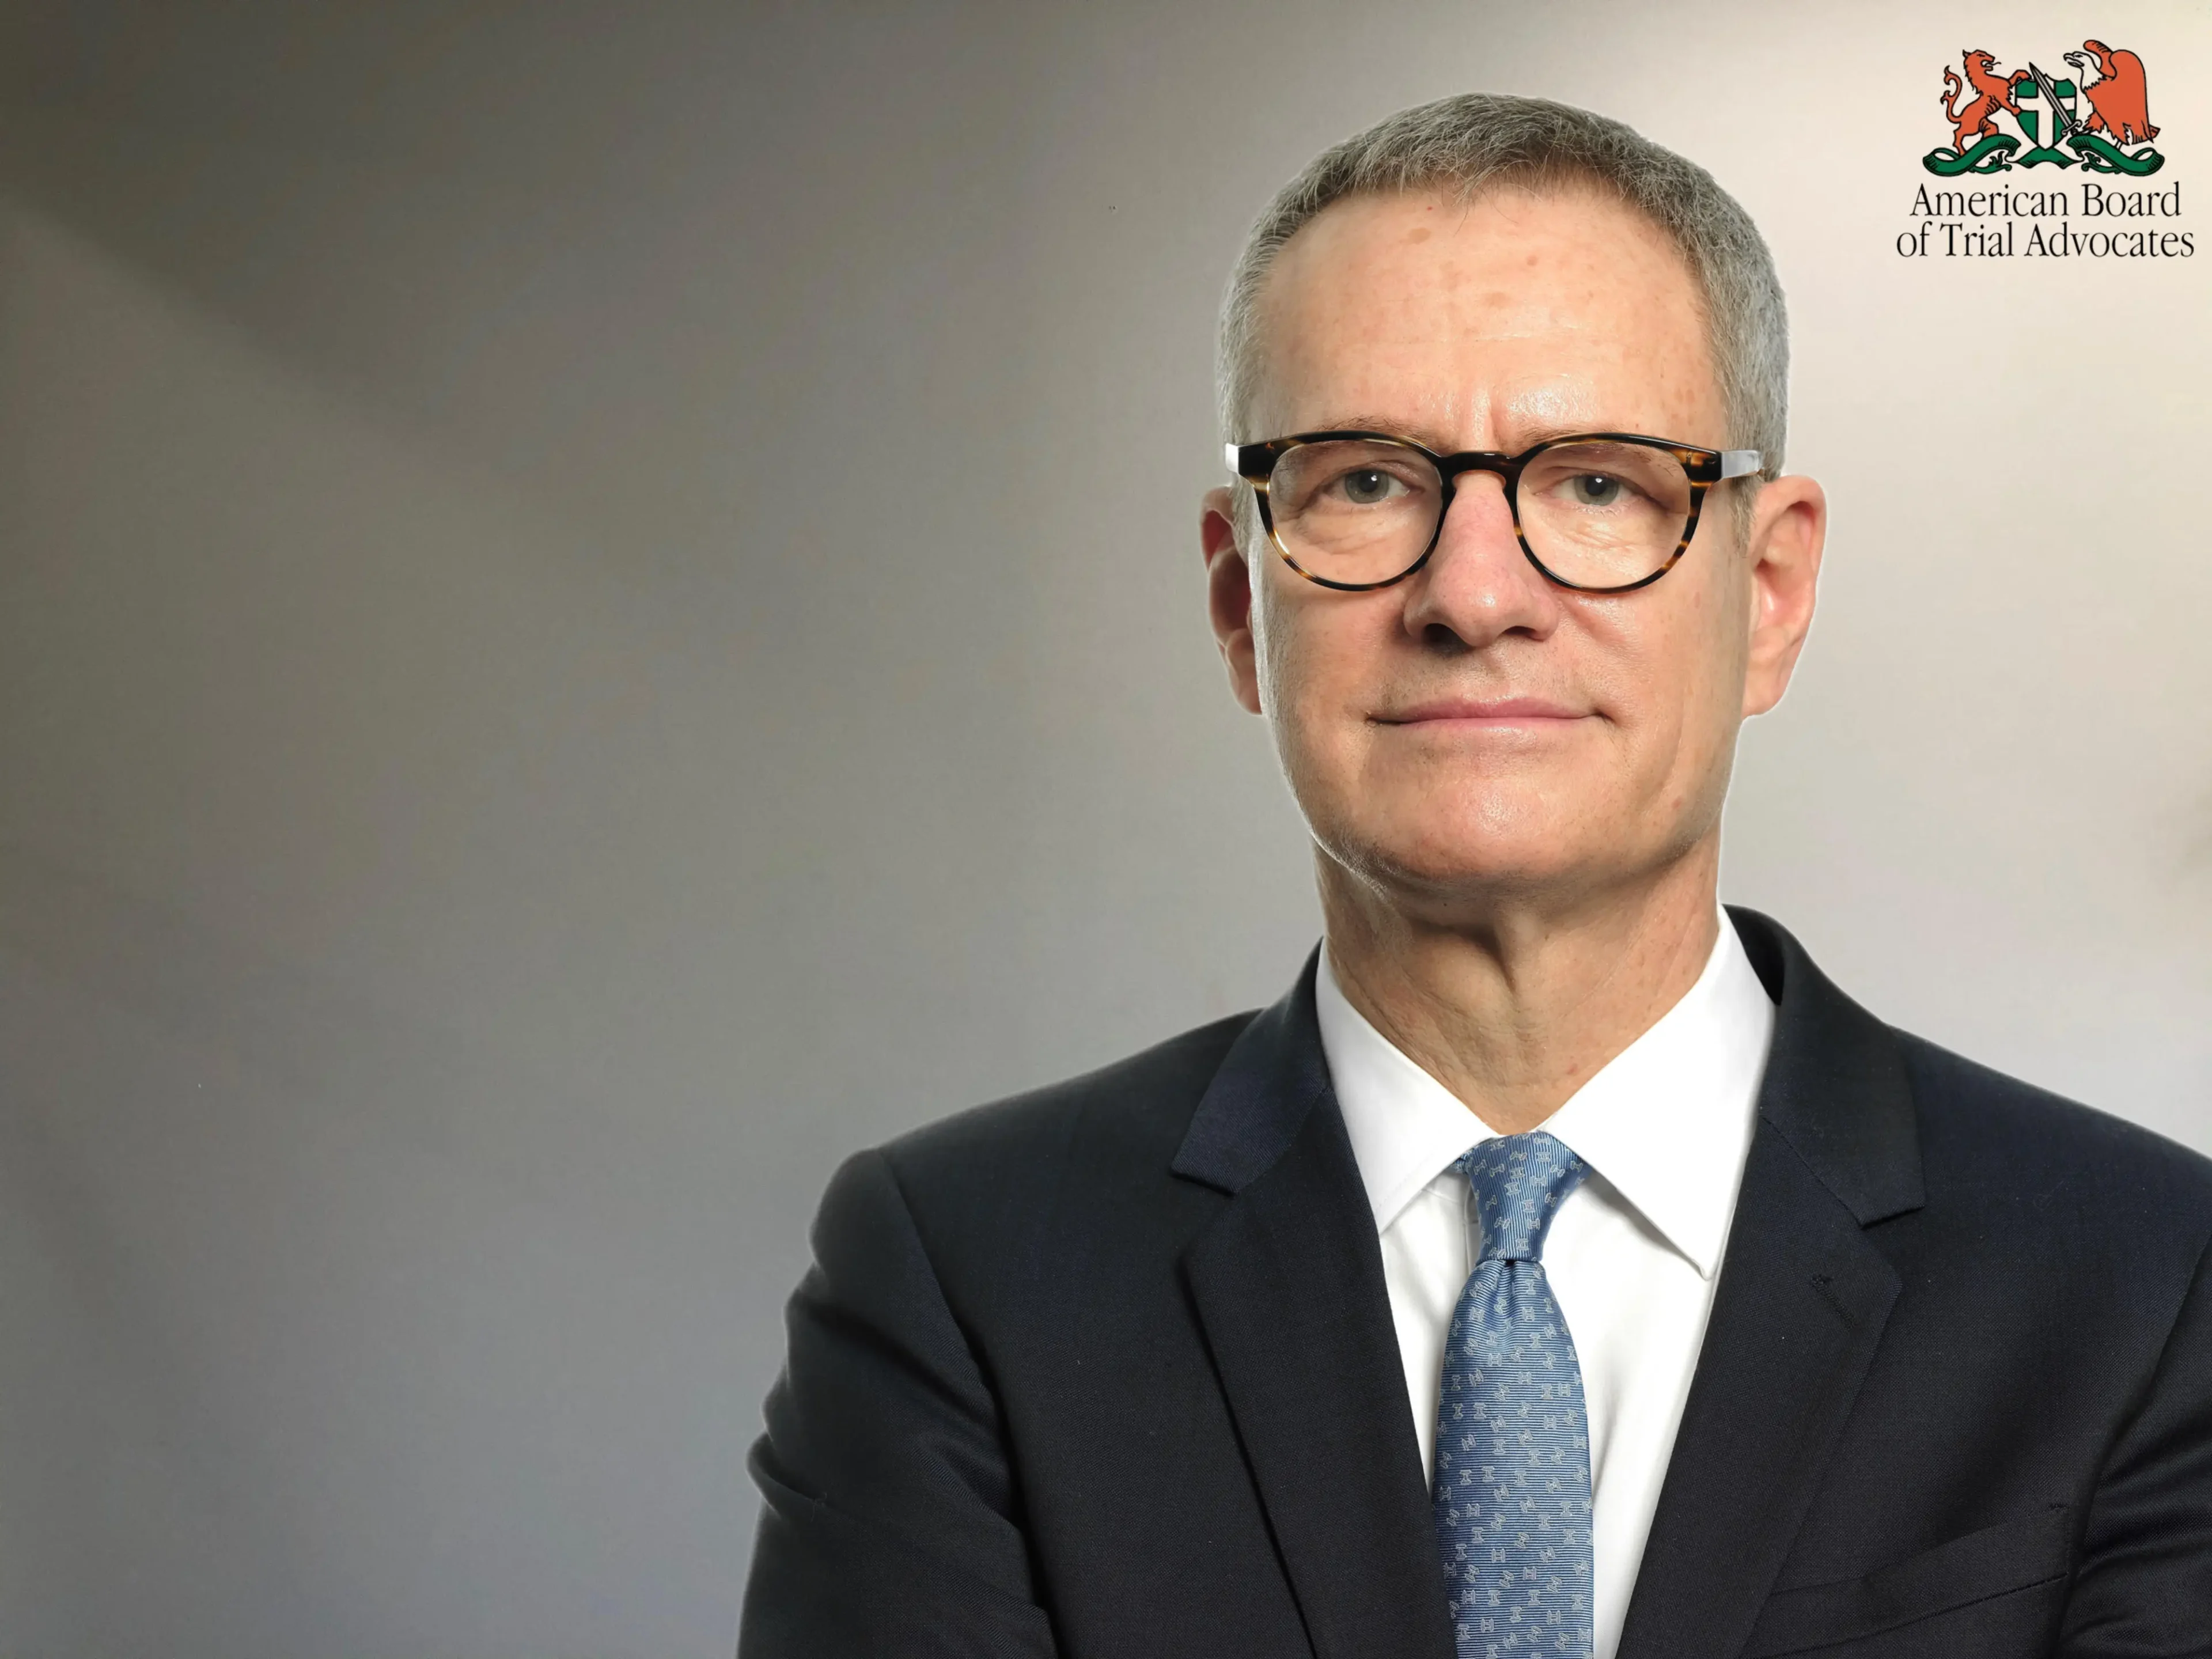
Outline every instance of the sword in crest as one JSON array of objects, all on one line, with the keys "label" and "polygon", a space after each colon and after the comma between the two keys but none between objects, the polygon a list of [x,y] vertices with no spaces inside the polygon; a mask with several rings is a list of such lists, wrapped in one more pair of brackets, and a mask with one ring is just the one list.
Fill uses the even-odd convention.
[{"label": "sword in crest", "polygon": [[2025,74],[2033,88],[2016,85],[2016,96],[2023,102],[2032,99],[2049,112],[2049,132],[2039,132],[2038,111],[2022,108],[2018,118],[2033,148],[2017,158],[2016,166],[2029,167],[2049,161],[2063,167],[2075,165],[2075,159],[2056,147],[2080,129],[2079,119],[2067,100],[2077,93],[2073,82],[2057,82],[2031,61]]},{"label": "sword in crest", "polygon": [[2075,90],[2073,82],[2055,83],[2050,76],[2031,61],[2027,68],[2041,98],[2052,115],[2052,129],[2048,141],[2052,146],[2071,136],[2080,125],[2073,110],[2062,98],[2062,92],[2071,95]]}]

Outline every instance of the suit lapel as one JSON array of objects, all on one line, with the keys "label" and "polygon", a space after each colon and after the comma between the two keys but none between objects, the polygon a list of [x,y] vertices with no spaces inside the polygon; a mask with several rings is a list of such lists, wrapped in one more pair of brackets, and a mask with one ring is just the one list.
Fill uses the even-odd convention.
[{"label": "suit lapel", "polygon": [[1735,913],[1747,950],[1779,1005],[1759,1110],[1706,1335],[1628,1611],[1619,1659],[1722,1659],[1740,1651],[1780,1570],[1867,1371],[1901,1283],[1864,1229],[1922,1203],[1916,1115],[1895,1036],[1827,981],[1785,931],[1753,912]]},{"label": "suit lapel", "polygon": [[1450,1659],[1454,1652],[1423,1474],[1383,1279],[1378,1238],[1332,1091],[1314,1019],[1311,962],[1291,994],[1256,1018],[1231,1050],[1194,1119],[1174,1170],[1231,1195],[1220,1215],[1185,1254],[1183,1270],[1270,1525],[1318,1659],[1354,1659],[1384,1652],[1403,1659]]}]

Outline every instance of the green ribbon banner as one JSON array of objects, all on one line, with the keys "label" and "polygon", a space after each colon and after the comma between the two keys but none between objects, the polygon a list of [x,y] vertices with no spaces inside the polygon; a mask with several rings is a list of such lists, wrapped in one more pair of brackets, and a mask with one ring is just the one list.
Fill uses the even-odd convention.
[{"label": "green ribbon banner", "polygon": [[2154,173],[2162,167],[2165,157],[2146,146],[2130,155],[2100,135],[2077,131],[2064,142],[2081,155],[2085,171],[2122,173],[2139,177]]},{"label": "green ribbon banner", "polygon": [[[1990,173],[2009,167],[2011,154],[2021,147],[2018,140],[2008,135],[1997,134],[1984,137],[1964,153],[1946,147],[1929,151],[1923,158],[1923,167],[1929,172],[1946,178],[1969,173]],[[2127,159],[2115,150],[2113,155],[2124,161]]]}]

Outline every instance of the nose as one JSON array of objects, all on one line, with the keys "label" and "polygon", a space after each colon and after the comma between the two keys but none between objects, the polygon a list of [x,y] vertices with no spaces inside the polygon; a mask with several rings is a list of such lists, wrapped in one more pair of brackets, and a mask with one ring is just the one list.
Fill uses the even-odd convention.
[{"label": "nose", "polygon": [[1527,558],[1516,537],[1502,479],[1492,474],[1462,474],[1429,561],[1406,583],[1404,626],[1415,641],[1433,647],[1480,651],[1513,633],[1540,640],[1551,635],[1563,613],[1559,594]]}]

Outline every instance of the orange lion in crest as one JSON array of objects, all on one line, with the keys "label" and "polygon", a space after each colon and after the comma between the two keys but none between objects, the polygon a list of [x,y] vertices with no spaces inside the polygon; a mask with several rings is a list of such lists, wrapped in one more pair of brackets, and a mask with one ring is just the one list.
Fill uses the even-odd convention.
[{"label": "orange lion in crest", "polygon": [[[2082,52],[2065,53],[2066,61],[2075,68],[2081,89],[2094,110],[2085,125],[2090,132],[2102,131],[2116,143],[2125,146],[2153,139],[2160,130],[2148,119],[2145,70],[2139,55],[2129,51],[2111,49],[2097,40],[2085,40]],[[2089,79],[2090,58],[2100,78]]]},{"label": "orange lion in crest", "polygon": [[[1996,58],[1986,51],[1967,50],[1962,53],[1962,65],[1966,72],[1966,83],[1948,67],[1944,70],[1945,91],[1937,100],[1954,126],[1954,149],[1963,155],[1972,140],[1999,134],[1991,117],[2001,108],[2019,118],[2021,112],[2013,98],[2009,79],[1996,72]],[[1970,85],[1978,95],[1960,108],[1956,99]]]}]

